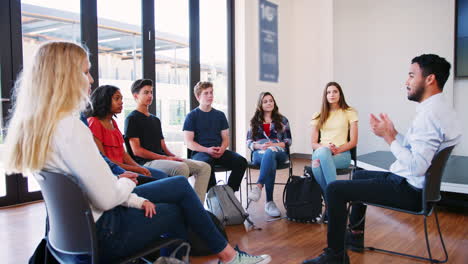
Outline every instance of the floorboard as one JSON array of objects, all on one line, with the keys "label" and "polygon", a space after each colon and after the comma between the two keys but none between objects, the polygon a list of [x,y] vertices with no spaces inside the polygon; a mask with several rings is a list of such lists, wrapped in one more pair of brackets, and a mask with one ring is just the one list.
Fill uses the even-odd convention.
[{"label": "floorboard", "polygon": [[[226,230],[231,244],[236,245],[247,252],[257,254],[266,253],[271,255],[273,259],[272,263],[300,263],[305,259],[318,255],[326,245],[326,225],[293,223],[284,219],[271,222],[266,221],[270,219],[264,212],[264,202],[265,196],[263,192],[260,202],[252,203],[248,211],[257,225],[262,227],[262,231],[254,231],[246,232],[244,226],[228,226]],[[26,263],[44,233],[45,206],[41,201],[32,204],[0,209],[0,239],[3,245],[0,249],[0,263]],[[369,207],[366,223],[366,244],[416,254],[427,255],[424,240],[423,217],[415,216],[373,207]],[[445,241],[449,252],[449,263],[468,263],[468,215],[466,211],[441,208],[439,216]],[[378,263],[428,263],[380,253],[368,252],[361,254],[350,252],[351,263],[373,264]],[[442,250],[436,234],[434,216],[429,218],[429,231],[435,257],[442,258]],[[217,264],[216,258],[212,257],[192,257],[191,264]],[[294,162],[294,175],[301,175],[303,168],[309,161],[297,158]],[[284,208],[281,203],[283,186],[277,185],[275,189],[274,199],[284,214]],[[285,181],[287,177],[287,170],[278,171],[277,181]],[[258,171],[253,171],[253,178],[258,177]]]}]

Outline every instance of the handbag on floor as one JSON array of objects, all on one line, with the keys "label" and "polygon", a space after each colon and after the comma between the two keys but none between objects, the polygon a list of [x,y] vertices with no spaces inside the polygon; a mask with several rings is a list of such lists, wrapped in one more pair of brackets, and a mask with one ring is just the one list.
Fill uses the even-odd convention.
[{"label": "handbag on floor", "polygon": [[[153,264],[189,264],[190,245],[185,242],[181,244],[171,253],[172,254],[168,257],[162,256],[157,259]],[[176,255],[180,249],[181,250],[185,247],[186,249],[185,256],[182,257],[182,260],[176,259]]]},{"label": "handbag on floor", "polygon": [[312,170],[310,166],[304,166],[304,176],[293,176],[289,178],[283,192],[283,202],[288,220],[300,222],[316,222],[316,219],[320,216],[322,209],[321,189],[319,184],[318,184],[313,176]]}]

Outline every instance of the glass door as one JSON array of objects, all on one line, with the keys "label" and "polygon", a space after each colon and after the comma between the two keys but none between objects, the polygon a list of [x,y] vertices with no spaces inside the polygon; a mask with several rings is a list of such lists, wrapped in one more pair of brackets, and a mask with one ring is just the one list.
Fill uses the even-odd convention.
[{"label": "glass door", "polygon": [[176,155],[182,157],[186,157],[186,147],[184,142],[182,129],[185,117],[189,110],[189,76],[190,72],[189,63],[189,1],[185,0],[155,0],[155,64],[156,75],[155,86],[156,114],[161,120],[161,122],[166,144],[171,151]]}]

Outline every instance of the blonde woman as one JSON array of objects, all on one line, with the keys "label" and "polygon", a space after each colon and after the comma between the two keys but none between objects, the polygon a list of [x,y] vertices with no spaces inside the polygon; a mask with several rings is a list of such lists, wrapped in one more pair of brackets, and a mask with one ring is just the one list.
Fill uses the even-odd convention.
[{"label": "blonde woman", "polygon": [[145,184],[135,188],[135,182],[127,178],[117,179],[106,165],[94,143],[91,132],[79,119],[79,113],[84,107],[89,89],[93,80],[89,72],[88,54],[84,49],[76,44],[64,42],[50,42],[40,46],[34,56],[31,66],[26,68],[16,86],[15,109],[9,125],[9,132],[6,139],[6,156],[5,165],[7,172],[26,173],[33,173],[43,169],[73,175],[81,182],[91,204],[95,221],[102,263],[115,263],[118,259],[132,254],[157,239],[163,234],[184,238],[188,225],[205,240],[212,251],[216,253],[222,263],[268,263],[271,259],[268,255],[254,256],[233,249],[214,226],[192,188],[184,177],[177,176]]}]

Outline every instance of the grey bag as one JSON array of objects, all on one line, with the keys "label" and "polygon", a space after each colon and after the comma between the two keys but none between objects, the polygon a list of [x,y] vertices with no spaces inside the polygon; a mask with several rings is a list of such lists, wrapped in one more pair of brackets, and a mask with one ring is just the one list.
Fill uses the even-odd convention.
[{"label": "grey bag", "polygon": [[[153,264],[189,264],[189,260],[190,246],[188,243],[184,242],[185,243],[180,244],[171,254],[169,257],[165,257],[163,256],[158,258]],[[182,260],[177,259],[176,256],[177,252],[183,248],[184,247],[188,248],[187,249],[186,255],[182,258]]]},{"label": "grey bag", "polygon": [[232,188],[226,185],[217,185],[210,188],[207,195],[207,200],[208,210],[212,212],[224,225],[235,225],[242,224],[246,221],[253,225],[249,218],[249,214],[245,212],[245,211],[241,204],[237,199],[234,194]]}]

